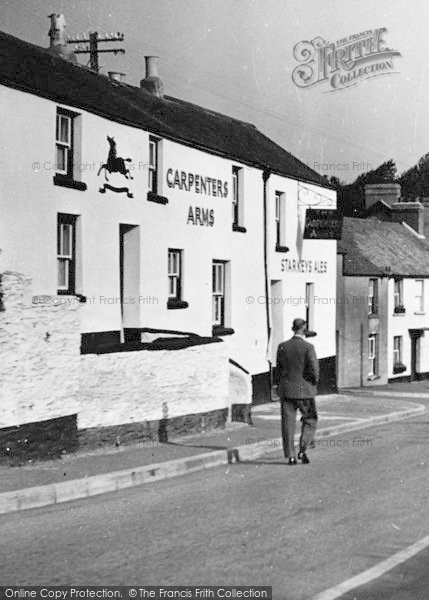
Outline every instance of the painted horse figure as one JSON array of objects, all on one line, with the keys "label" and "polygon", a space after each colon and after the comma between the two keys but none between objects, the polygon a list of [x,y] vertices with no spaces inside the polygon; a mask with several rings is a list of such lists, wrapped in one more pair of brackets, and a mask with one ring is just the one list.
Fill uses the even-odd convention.
[{"label": "painted horse figure", "polygon": [[107,172],[112,173],[118,172],[124,175],[128,179],[133,179],[130,173],[130,170],[126,168],[125,162],[131,162],[132,158],[126,158],[126,159],[116,156],[116,143],[113,137],[106,136],[110,146],[107,162],[102,165],[99,170],[97,175],[99,175],[104,168],[104,173],[106,181],[108,181]]}]

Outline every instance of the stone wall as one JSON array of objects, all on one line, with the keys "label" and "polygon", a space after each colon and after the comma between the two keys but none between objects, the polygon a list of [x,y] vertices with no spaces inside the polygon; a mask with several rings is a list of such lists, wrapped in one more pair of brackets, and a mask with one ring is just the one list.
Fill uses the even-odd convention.
[{"label": "stone wall", "polygon": [[[143,439],[158,439],[220,427],[234,414],[242,414],[240,407],[250,405],[249,376],[230,367],[226,343],[202,344],[178,350],[146,350],[105,354],[80,355],[80,314],[83,308],[73,297],[41,297],[32,302],[30,279],[17,273],[6,272],[0,278],[0,456],[36,456],[38,446],[43,456],[52,456],[80,445],[112,444],[119,435],[122,443]],[[42,443],[43,430],[49,443]]]},{"label": "stone wall", "polygon": [[7,272],[1,275],[0,288],[3,309],[0,313],[0,428],[7,427],[74,414],[78,411],[79,368],[80,364],[79,302],[56,303],[47,301],[42,303],[33,304],[31,295],[31,280],[17,273]]}]

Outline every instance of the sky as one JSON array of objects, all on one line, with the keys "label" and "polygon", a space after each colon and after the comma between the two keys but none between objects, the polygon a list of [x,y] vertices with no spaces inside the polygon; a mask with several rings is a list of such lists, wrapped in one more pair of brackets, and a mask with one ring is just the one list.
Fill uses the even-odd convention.
[{"label": "sky", "polygon": [[[144,55],[159,55],[159,74],[163,82],[165,93],[254,124],[266,135],[317,171],[347,182],[391,159],[395,161],[399,174],[414,165],[429,149],[429,37],[426,30],[429,19],[429,2],[418,0],[408,3],[400,0],[211,0],[0,0],[1,30],[40,46],[48,47],[49,15],[53,12],[65,14],[68,34],[72,36],[95,30],[102,34],[120,31],[126,36],[122,43],[103,44],[103,48],[125,48],[126,55],[101,54],[99,59],[104,74],[111,70],[124,72],[128,83],[137,86],[145,74]],[[396,51],[386,72],[374,71],[377,76],[356,78],[351,86],[334,88],[328,79],[307,87],[300,87],[295,83],[300,64],[293,52],[298,43],[318,38],[333,43],[351,36],[384,28],[382,47]],[[373,57],[365,64],[375,64],[388,59]],[[80,62],[86,63],[85,55],[79,55]]]}]

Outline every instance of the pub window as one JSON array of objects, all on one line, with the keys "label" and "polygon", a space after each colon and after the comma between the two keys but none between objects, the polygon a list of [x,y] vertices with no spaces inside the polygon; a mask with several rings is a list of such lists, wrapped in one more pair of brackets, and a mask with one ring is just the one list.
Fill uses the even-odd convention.
[{"label": "pub window", "polygon": [[76,216],[63,214],[58,214],[57,229],[57,284],[58,294],[75,294],[76,265],[76,254],[75,250],[76,244]]},{"label": "pub window", "polygon": [[394,279],[394,313],[405,313],[405,308],[403,302],[403,279]]},{"label": "pub window", "polygon": [[87,190],[87,185],[81,181],[76,181],[74,176],[80,177],[82,170],[75,169],[75,165],[81,160],[80,149],[81,131],[78,125],[80,122],[79,115],[63,108],[58,108],[56,115],[55,152],[55,174],[53,180],[55,185],[67,187],[82,191]]},{"label": "pub window", "polygon": [[160,140],[150,135],[149,142],[149,156],[148,179],[148,190],[156,195],[158,192],[158,182],[159,162],[159,158]]},{"label": "pub window", "polygon": [[56,119],[56,172],[60,174],[65,175],[71,178],[73,177],[73,120],[70,113],[66,113],[58,109]]},{"label": "pub window", "polygon": [[371,315],[376,315],[378,312],[378,283],[377,279],[373,279],[369,279],[368,303],[368,313]]},{"label": "pub window", "polygon": [[214,327],[225,327],[225,263],[214,261],[212,268],[212,323]]},{"label": "pub window", "polygon": [[419,313],[423,313],[424,311],[424,280],[415,280],[415,311]]},{"label": "pub window", "polygon": [[168,249],[168,295],[167,308],[188,308],[188,303],[184,301],[182,297],[183,281],[183,251],[176,249]]},{"label": "pub window", "polygon": [[371,334],[368,338],[368,377],[373,377],[377,376],[378,370],[377,342],[377,334]]},{"label": "pub window", "polygon": [[275,248],[277,252],[287,252],[288,248],[285,246],[286,228],[286,204],[285,200],[286,198],[283,192],[275,191],[275,226],[276,244]]},{"label": "pub window", "polygon": [[305,319],[307,323],[307,330],[314,330],[314,283],[305,283],[305,304],[306,314]]},{"label": "pub window", "polygon": [[244,217],[243,194],[243,168],[242,168],[233,165],[232,170],[232,227],[234,231],[247,232],[243,225]]}]

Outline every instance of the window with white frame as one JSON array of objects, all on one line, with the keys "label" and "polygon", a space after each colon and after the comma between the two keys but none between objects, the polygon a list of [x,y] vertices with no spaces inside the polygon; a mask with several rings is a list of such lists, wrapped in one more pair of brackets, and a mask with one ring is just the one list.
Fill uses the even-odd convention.
[{"label": "window with white frame", "polygon": [[402,363],[402,336],[394,336],[393,341],[393,362],[394,366]]},{"label": "window with white frame", "polygon": [[378,280],[374,278],[369,279],[368,302],[368,313],[371,315],[376,315],[378,312]]},{"label": "window with white frame", "polygon": [[75,267],[76,263],[75,254],[76,230],[76,216],[63,214],[58,214],[57,229],[57,286],[59,294],[75,294]]},{"label": "window with white frame", "polygon": [[314,283],[305,283],[305,301],[306,315],[305,319],[307,323],[307,330],[314,330]]},{"label": "window with white frame", "polygon": [[405,311],[403,303],[403,279],[395,279],[394,282],[394,311],[400,313],[398,312],[403,312]]},{"label": "window with white frame", "polygon": [[277,192],[276,191],[275,198],[275,214],[276,236],[276,245],[280,245],[281,223],[281,193]]},{"label": "window with white frame", "polygon": [[75,165],[81,162],[81,140],[80,115],[64,108],[58,107],[56,114],[55,141],[55,173],[53,179],[55,185],[66,187],[81,191],[86,191],[87,185],[80,178],[82,174],[82,169],[76,169]]},{"label": "window with white frame", "polygon": [[368,376],[373,377],[377,375],[378,369],[377,346],[377,334],[371,334],[368,338]]},{"label": "window with white frame", "polygon": [[225,262],[213,261],[212,270],[212,325],[216,327],[225,327]]},{"label": "window with white frame", "polygon": [[168,297],[169,301],[181,301],[182,275],[182,251],[175,249],[168,249]]},{"label": "window with white frame", "polygon": [[232,168],[232,227],[234,231],[238,231],[245,232],[246,230],[243,226],[243,168],[234,165]]},{"label": "window with white frame", "polygon": [[150,135],[149,142],[149,154],[148,177],[148,188],[149,192],[158,193],[158,181],[159,159],[160,140]]},{"label": "window with white frame", "polygon": [[288,251],[288,248],[285,247],[286,227],[286,213],[285,193],[276,190],[275,195],[275,221],[276,243],[276,251]]},{"label": "window with white frame", "polygon": [[424,280],[415,280],[415,311],[419,313],[423,313],[424,311]]},{"label": "window with white frame", "polygon": [[73,176],[73,117],[71,113],[58,108],[56,118],[56,173],[72,178]]}]

